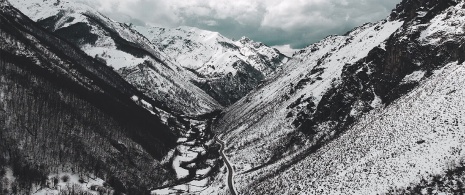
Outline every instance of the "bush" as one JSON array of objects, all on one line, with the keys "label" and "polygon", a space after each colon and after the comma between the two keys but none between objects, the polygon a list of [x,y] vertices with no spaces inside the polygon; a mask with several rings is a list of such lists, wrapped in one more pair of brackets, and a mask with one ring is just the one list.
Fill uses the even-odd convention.
[{"label": "bush", "polygon": [[54,176],[53,181],[54,186],[56,186],[59,182],[59,180],[56,176],[55,178]]},{"label": "bush", "polygon": [[70,175],[63,175],[61,178],[63,182],[66,182],[64,183],[68,182],[70,177],[68,176]]},{"label": "bush", "polygon": [[0,192],[3,192],[3,194],[8,194],[8,192],[9,180],[7,178],[3,178],[1,179],[0,180]]}]

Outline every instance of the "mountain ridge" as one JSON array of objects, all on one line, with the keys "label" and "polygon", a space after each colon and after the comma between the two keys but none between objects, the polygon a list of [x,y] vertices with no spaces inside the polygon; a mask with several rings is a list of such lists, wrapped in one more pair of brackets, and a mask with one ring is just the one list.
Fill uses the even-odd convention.
[{"label": "mountain ridge", "polygon": [[162,51],[173,58],[183,66],[197,75],[199,75],[199,79],[194,79],[193,82],[225,106],[229,105],[241,98],[256,86],[264,79],[270,76],[280,67],[287,62],[289,58],[275,49],[267,46],[263,43],[255,42],[243,36],[240,40],[234,41],[223,36],[219,33],[186,26],[171,29],[169,28],[147,27],[135,26],[134,28],[140,32]]}]

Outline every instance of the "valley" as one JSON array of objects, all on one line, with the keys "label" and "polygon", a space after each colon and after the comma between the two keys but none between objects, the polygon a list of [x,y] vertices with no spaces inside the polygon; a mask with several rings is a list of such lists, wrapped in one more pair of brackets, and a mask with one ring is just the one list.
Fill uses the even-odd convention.
[{"label": "valley", "polygon": [[265,44],[243,36],[239,39],[229,38],[217,32],[186,26],[172,28],[119,22],[108,17],[89,2],[65,0],[0,0],[0,194],[119,194],[221,194],[461,194],[465,192],[465,107],[463,83],[465,79],[465,0],[402,0],[384,19],[363,24],[342,35],[330,35],[303,48],[290,57]]}]

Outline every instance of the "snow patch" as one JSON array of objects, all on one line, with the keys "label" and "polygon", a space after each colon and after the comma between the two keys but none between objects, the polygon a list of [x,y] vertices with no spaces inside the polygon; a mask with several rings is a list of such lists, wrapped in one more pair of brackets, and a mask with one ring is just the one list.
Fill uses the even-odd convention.
[{"label": "snow patch", "polygon": [[374,94],[374,96],[375,96],[373,101],[371,102],[370,106],[374,108],[379,108],[383,106],[383,102],[382,100],[378,95]]},{"label": "snow patch", "polygon": [[[64,172],[57,174],[52,174],[48,176],[48,180],[46,182],[47,187],[40,189],[33,193],[35,195],[56,195],[60,194],[60,190],[69,189],[73,189],[76,187],[80,187],[80,190],[92,194],[98,195],[99,193],[97,191],[93,191],[97,188],[103,188],[104,180],[101,179],[94,176],[86,176],[82,177],[76,174]],[[106,190],[109,192],[111,190]],[[57,183],[54,182],[57,181]]]},{"label": "snow patch", "polygon": [[425,75],[425,71],[421,70],[417,70],[419,71],[414,71],[414,72],[410,74],[405,76],[402,81],[402,82],[406,83],[413,82],[417,82],[421,80],[424,76]]}]

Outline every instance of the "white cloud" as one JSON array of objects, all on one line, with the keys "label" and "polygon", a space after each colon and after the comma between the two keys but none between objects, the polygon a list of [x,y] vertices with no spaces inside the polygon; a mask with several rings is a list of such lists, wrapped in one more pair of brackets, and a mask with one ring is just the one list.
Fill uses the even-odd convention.
[{"label": "white cloud", "polygon": [[320,26],[329,26],[333,24],[333,21],[331,17],[328,17],[328,14],[332,8],[330,3],[327,1],[313,0],[315,1],[283,1],[275,5],[271,5],[268,7],[263,20],[261,24],[263,28],[264,27],[280,28],[286,31],[288,30],[292,30],[296,28],[302,28]]},{"label": "white cloud", "polygon": [[209,26],[214,26],[218,25],[218,22],[214,20],[205,20],[204,23]]}]

